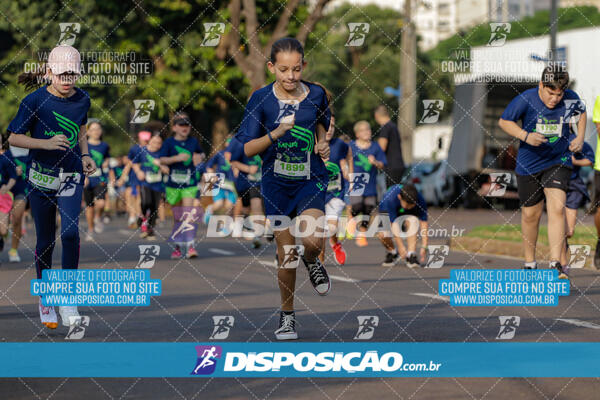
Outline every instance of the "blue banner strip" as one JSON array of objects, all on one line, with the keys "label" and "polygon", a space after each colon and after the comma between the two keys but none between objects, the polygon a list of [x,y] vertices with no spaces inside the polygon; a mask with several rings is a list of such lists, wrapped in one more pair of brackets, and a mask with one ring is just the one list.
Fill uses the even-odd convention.
[{"label": "blue banner strip", "polygon": [[0,365],[0,377],[261,377],[265,378],[282,377],[600,377],[600,343],[383,343],[379,342],[351,343],[312,342],[272,343],[255,342],[171,343],[0,343],[0,353],[3,361]]}]

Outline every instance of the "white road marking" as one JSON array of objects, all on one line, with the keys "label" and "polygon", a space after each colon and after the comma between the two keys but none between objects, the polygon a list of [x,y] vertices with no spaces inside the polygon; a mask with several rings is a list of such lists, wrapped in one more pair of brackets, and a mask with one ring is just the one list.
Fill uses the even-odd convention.
[{"label": "white road marking", "polygon": [[436,294],[426,293],[411,293],[411,295],[417,296],[426,297],[430,298],[447,302],[449,302],[449,297],[445,296],[441,296]]},{"label": "white road marking", "polygon": [[[356,283],[361,281],[354,279],[342,276],[334,275],[329,274],[329,276],[331,280],[335,280],[343,282],[352,283]],[[276,265],[274,261],[268,261],[258,260],[261,264],[275,268],[276,268]]]},{"label": "white road marking", "polygon": [[217,248],[209,248],[208,250],[213,253],[228,256],[235,255],[235,253],[230,251]]},{"label": "white road marking", "polygon": [[595,324],[593,323],[575,319],[566,319],[558,318],[557,321],[561,321],[570,324],[578,326],[583,327],[594,329],[600,329],[600,325]]}]

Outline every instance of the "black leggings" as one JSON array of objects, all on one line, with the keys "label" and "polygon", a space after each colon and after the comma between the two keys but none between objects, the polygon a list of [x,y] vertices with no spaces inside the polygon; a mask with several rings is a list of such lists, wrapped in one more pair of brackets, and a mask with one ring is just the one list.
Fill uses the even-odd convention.
[{"label": "black leggings", "polygon": [[[152,187],[142,185],[140,186],[141,204],[141,210],[143,215],[148,217],[148,225],[150,228],[154,228],[162,195],[162,192],[156,191],[151,188]],[[149,210],[149,216],[147,215]]]}]

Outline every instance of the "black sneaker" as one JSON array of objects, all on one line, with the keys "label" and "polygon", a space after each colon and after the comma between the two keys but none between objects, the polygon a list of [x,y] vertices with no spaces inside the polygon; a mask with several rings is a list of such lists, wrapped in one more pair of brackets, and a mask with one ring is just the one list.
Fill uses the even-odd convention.
[{"label": "black sneaker", "polygon": [[596,269],[600,269],[600,237],[597,241],[594,258],[594,266]]},{"label": "black sneaker", "polygon": [[406,263],[408,268],[413,268],[420,267],[420,264],[416,255],[417,254],[411,254],[410,256],[406,258]]},{"label": "black sneaker", "polygon": [[330,280],[328,274],[326,270],[318,258],[317,257],[313,263],[309,263],[303,258],[304,263],[308,271],[310,281],[313,286],[315,290],[319,295],[324,296],[328,294],[331,288]]},{"label": "black sneaker", "polygon": [[4,239],[1,235],[0,237],[0,253],[3,250],[4,246]]},{"label": "black sneaker", "polygon": [[561,265],[559,261],[555,261],[550,263],[550,268],[552,268],[557,269],[559,273],[558,278],[561,279],[569,279],[568,274],[568,267],[564,266]]},{"label": "black sneaker", "polygon": [[384,267],[390,267],[395,265],[399,262],[400,258],[399,254],[396,252],[395,254],[389,253],[391,252],[386,252],[385,260],[384,261],[381,265]]},{"label": "black sneaker", "polygon": [[298,337],[295,327],[295,312],[286,313],[282,311],[280,313],[279,328],[275,331],[275,335],[278,340],[290,340],[297,339]]}]

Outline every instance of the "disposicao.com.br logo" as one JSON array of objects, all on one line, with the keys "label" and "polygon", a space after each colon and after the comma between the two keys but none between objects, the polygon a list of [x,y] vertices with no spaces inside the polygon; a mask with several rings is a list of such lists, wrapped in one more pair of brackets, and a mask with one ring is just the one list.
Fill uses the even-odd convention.
[{"label": "disposicao.com.br logo", "polygon": [[224,351],[221,357],[223,363],[222,369],[218,368],[215,375],[232,376],[255,376],[263,374],[268,375],[275,373],[279,376],[328,376],[346,374],[400,373],[405,372],[439,372],[442,364],[433,361],[418,363],[407,363],[399,352],[382,352],[375,350],[339,352],[328,351],[318,352],[305,351],[296,353],[282,351],[246,352]]}]

